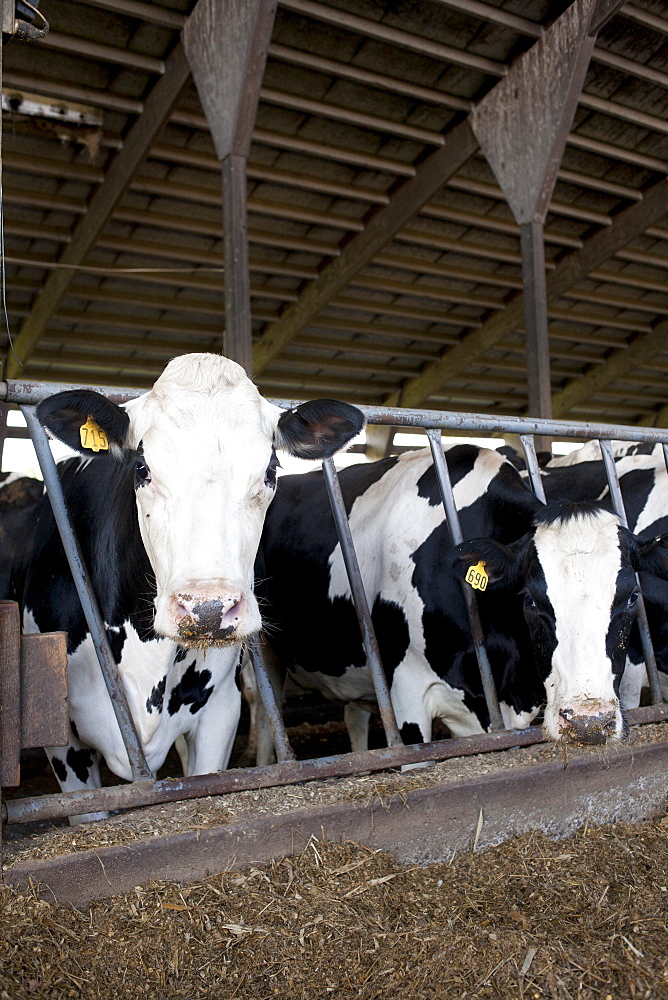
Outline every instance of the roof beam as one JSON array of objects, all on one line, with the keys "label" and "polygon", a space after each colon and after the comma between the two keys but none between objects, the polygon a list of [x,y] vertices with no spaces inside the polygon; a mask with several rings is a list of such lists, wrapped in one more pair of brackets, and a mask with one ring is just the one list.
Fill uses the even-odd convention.
[{"label": "roof beam", "polygon": [[303,327],[315,318],[322,308],[330,302],[447,181],[478,149],[478,144],[468,124],[463,122],[452,129],[446,136],[446,143],[426,159],[415,176],[396,189],[388,205],[375,213],[361,233],[350,241],[339,256],[322,270],[318,278],[308,284],[299,301],[289,308],[261,339],[254,349],[254,369],[258,374],[295,338]]},{"label": "roof beam", "polygon": [[166,71],[154,87],[144,103],[144,111],[127,134],[122,150],[117,154],[100,185],[91,200],[86,214],[74,229],[70,243],[63,252],[59,263],[68,266],[52,270],[30,314],[24,322],[13,349],[19,361],[10,353],[6,363],[6,378],[16,378],[20,373],[20,363],[28,359],[77,274],[76,266],[82,263],[125,193],[138,167],[142,163],[155,139],[169,118],[190,75],[189,66],[180,43],[166,61]]},{"label": "roof beam", "polygon": [[560,419],[570,410],[618,379],[627,376],[630,370],[640,367],[649,361],[657,354],[666,350],[668,334],[668,321],[662,321],[651,332],[635,339],[626,349],[614,352],[604,365],[592,369],[582,378],[571,381],[563,390],[553,396],[553,416]]},{"label": "roof beam", "polygon": [[[668,182],[662,179],[645,192],[642,201],[631,206],[614,217],[612,225],[601,230],[588,240],[581,250],[575,251],[564,258],[547,278],[546,287],[548,303],[557,300],[566,292],[668,212]],[[396,406],[399,401],[403,406],[418,407],[444,384],[454,378],[505,337],[521,327],[523,320],[523,296],[520,292],[507,306],[505,310],[496,312],[477,330],[466,336],[458,346],[444,352],[439,361],[427,366],[418,377],[407,382],[400,393],[387,404]]]}]

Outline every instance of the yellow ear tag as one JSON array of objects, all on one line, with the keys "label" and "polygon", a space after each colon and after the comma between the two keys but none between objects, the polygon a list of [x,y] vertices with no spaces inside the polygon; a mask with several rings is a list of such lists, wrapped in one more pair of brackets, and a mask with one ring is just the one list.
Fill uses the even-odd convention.
[{"label": "yellow ear tag", "polygon": [[488,575],[484,568],[487,563],[480,561],[479,563],[470,567],[467,572],[465,579],[468,584],[474,589],[482,591],[486,589],[489,579]]},{"label": "yellow ear tag", "polygon": [[101,450],[109,450],[108,438],[104,430],[97,424],[92,415],[88,415],[87,420],[80,428],[80,438],[82,447],[87,448],[97,453]]}]

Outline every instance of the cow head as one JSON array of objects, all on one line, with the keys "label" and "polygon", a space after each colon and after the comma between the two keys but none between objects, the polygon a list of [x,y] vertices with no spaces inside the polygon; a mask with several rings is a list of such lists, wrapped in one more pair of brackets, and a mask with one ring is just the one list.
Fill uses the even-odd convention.
[{"label": "cow head", "polygon": [[[253,565],[267,508],[274,494],[277,463],[276,448],[302,458],[329,458],[363,428],[363,415],[357,408],[334,400],[315,400],[284,411],[264,399],[239,364],[217,355],[193,354],[172,360],[149,392],[121,406],[90,390],[71,390],[49,397],[38,406],[38,417],[53,435],[91,460],[105,454],[134,461],[134,485],[141,536],[156,580],[154,631],[187,646],[202,647],[234,643],[258,631],[262,624],[253,588]],[[106,434],[110,450],[96,453],[82,445],[81,428],[89,416]]]},{"label": "cow head", "polygon": [[545,686],[547,698],[543,726],[550,739],[597,745],[625,734],[625,724],[619,704],[619,688],[625,665],[629,634],[636,612],[638,590],[635,573],[642,570],[668,579],[668,535],[642,545],[628,530],[620,525],[618,517],[594,504],[560,501],[537,508],[532,531],[508,547],[489,539],[479,539],[459,545],[459,558],[464,568],[483,561],[489,578],[490,600],[496,588],[522,593],[524,615],[531,637],[535,662]]}]

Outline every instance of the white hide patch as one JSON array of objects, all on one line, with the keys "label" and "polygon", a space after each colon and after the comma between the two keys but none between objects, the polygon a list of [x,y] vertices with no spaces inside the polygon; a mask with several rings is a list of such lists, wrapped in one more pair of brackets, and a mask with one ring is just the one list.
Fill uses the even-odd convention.
[{"label": "white hide patch", "polygon": [[612,666],[606,651],[606,641],[621,560],[617,517],[602,511],[561,522],[536,526],[534,542],[547,585],[547,595],[554,611],[557,646],[553,655],[551,672],[545,682],[547,697],[545,728],[552,739],[559,739],[559,710],[570,709],[576,715],[615,711],[617,719],[617,736],[622,734],[622,721],[613,684]]}]

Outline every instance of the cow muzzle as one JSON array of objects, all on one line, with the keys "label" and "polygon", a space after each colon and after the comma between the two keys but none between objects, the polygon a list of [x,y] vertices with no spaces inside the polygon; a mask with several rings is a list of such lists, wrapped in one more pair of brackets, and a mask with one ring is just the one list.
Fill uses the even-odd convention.
[{"label": "cow muzzle", "polygon": [[172,637],[182,645],[190,647],[203,647],[228,645],[239,641],[247,635],[248,606],[244,591],[240,588],[221,586],[213,588],[209,586],[204,589],[186,586],[183,590],[172,594],[168,600],[167,613]]},{"label": "cow muzzle", "polygon": [[579,713],[574,709],[565,709],[559,710],[559,738],[564,741],[576,745],[601,745],[618,736],[618,715],[616,710],[603,710],[597,713]]}]

